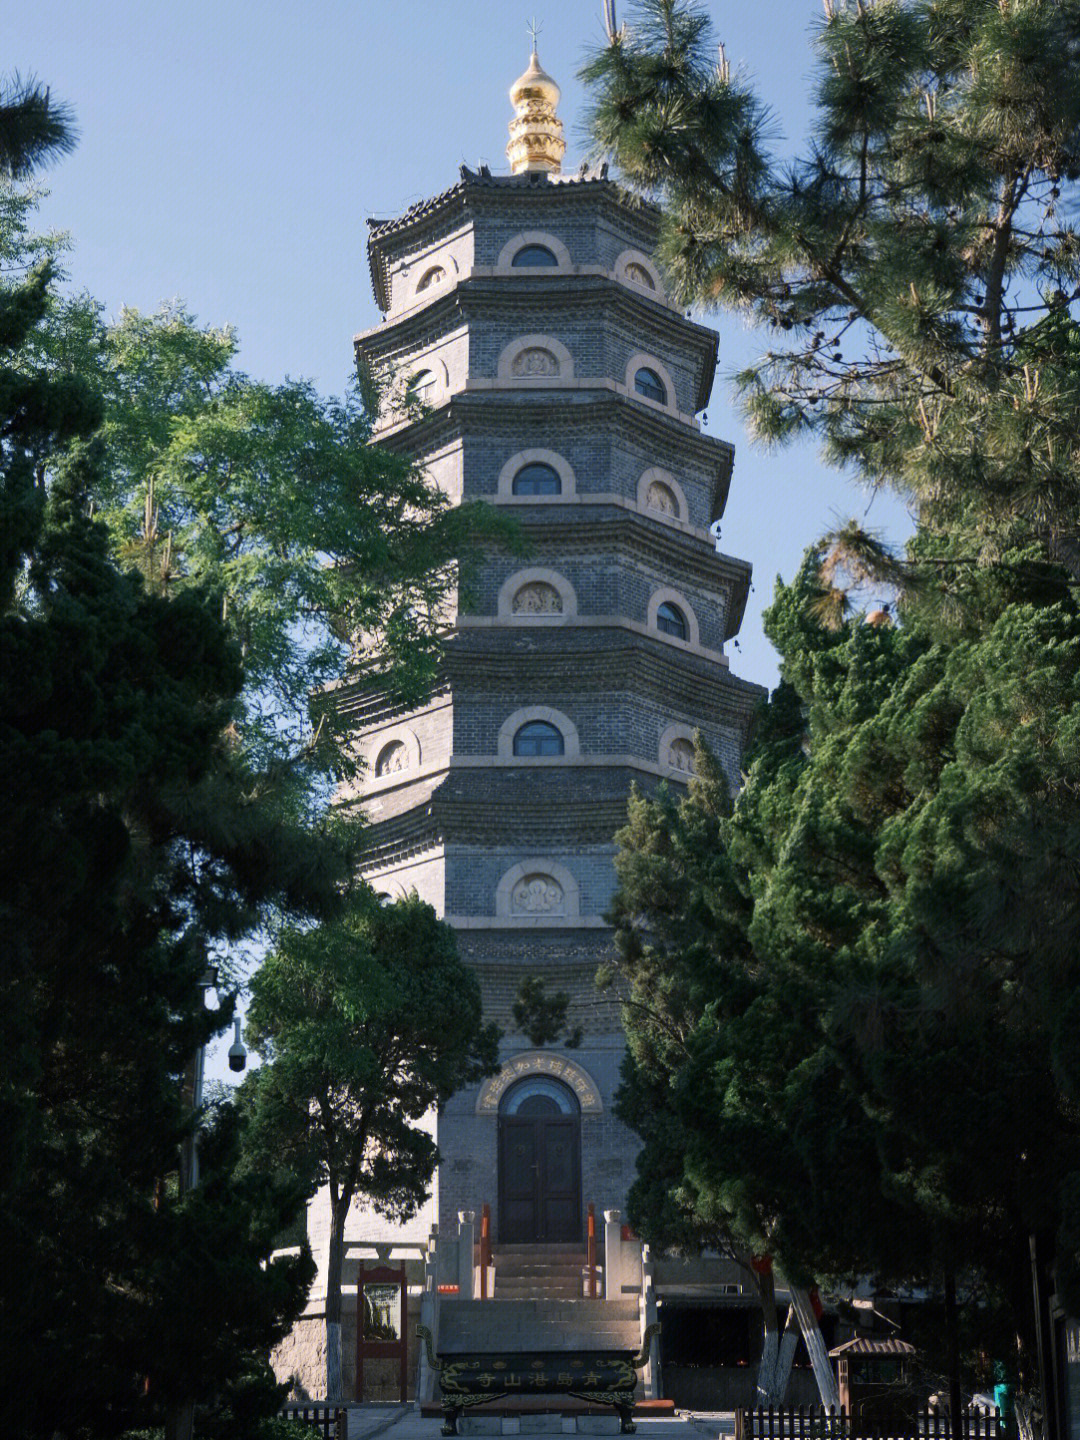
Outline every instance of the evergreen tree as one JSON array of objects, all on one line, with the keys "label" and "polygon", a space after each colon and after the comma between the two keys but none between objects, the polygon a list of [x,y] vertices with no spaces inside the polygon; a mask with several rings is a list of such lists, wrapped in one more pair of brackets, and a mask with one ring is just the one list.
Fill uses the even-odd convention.
[{"label": "evergreen tree", "polygon": [[479,987],[474,973],[459,960],[454,934],[416,894],[391,904],[360,885],[344,916],[328,926],[287,931],[253,980],[247,1035],[266,1062],[246,1080],[241,1096],[247,1115],[247,1146],[252,1165],[284,1164],[310,1185],[328,1185],[330,1216],[326,1287],[327,1389],[331,1403],[341,1399],[341,1287],[346,1218],[357,1199],[396,1222],[411,1216],[426,1197],[439,1152],[424,1120],[459,1088],[496,1069],[498,1032],[482,1020]]},{"label": "evergreen tree", "polygon": [[74,120],[69,108],[52,100],[49,91],[32,78],[25,79],[16,73],[0,79],[0,179],[25,180],[44,165],[73,149],[76,139]]},{"label": "evergreen tree", "polygon": [[[178,1154],[196,1126],[190,1083],[194,1054],[232,1016],[231,1000],[211,1014],[203,1004],[208,957],[224,959],[273,914],[307,922],[337,911],[354,862],[352,837],[335,822],[308,823],[326,767],[346,768],[338,745],[317,750],[296,719],[309,687],[339,674],[357,625],[381,626],[404,694],[415,693],[431,672],[436,615],[453,549],[474,527],[401,463],[360,452],[369,431],[357,402],[325,403],[306,386],[258,387],[230,368],[235,342],[172,312],[107,327],[90,301],[60,302],[52,286],[59,241],[29,234],[32,196],[9,185],[0,192],[0,741],[7,809],[0,839],[0,916],[3,921],[0,1216],[10,1245],[0,1308],[0,1336],[19,1380],[2,1407],[4,1434],[105,1436],[225,1393],[240,1414],[239,1375],[285,1331],[301,1305],[311,1273],[309,1256],[265,1265],[270,1248],[304,1196],[276,1167],[236,1169],[236,1118],[226,1110],[201,1138],[202,1185],[178,1184]],[[62,111],[33,85],[0,95],[0,165],[14,177],[62,150],[71,138]]]},{"label": "evergreen tree", "polygon": [[1076,570],[1078,371],[1067,321],[1080,280],[1076,182],[1080,174],[1080,4],[1065,0],[830,0],[817,34],[817,125],[804,154],[786,164],[769,151],[769,113],[753,89],[711,50],[709,16],[692,0],[643,0],[585,71],[594,88],[593,130],[598,147],[613,153],[627,181],[660,204],[665,216],[660,256],[680,302],[737,309],[769,333],[773,347],[738,379],[753,430],[768,441],[806,432],[820,436],[828,458],[917,502],[921,530],[945,548],[926,551],[958,567],[1000,561],[1011,546],[1030,543]]},{"label": "evergreen tree", "polygon": [[[770,442],[813,433],[833,462],[912,501],[918,528],[903,557],[852,525],[825,539],[791,587],[780,587],[768,622],[785,677],[764,718],[744,789],[728,817],[695,785],[683,806],[639,804],[624,835],[620,911],[626,963],[642,1008],[629,1011],[634,1059],[623,1101],[648,1128],[671,1182],[634,1192],[658,1223],[728,1224],[753,1245],[769,1245],[794,1275],[872,1272],[959,1288],[1022,1340],[1017,1364],[1032,1379],[1028,1236],[1053,1244],[1059,1291],[1072,1306],[1080,1301],[1073,1196],[1077,1193],[1075,1004],[1080,913],[1076,579],[1080,576],[1080,339],[1074,313],[1080,275],[1080,6],[1070,0],[833,0],[816,35],[818,126],[803,156],[785,165],[768,152],[766,111],[750,86],[710,50],[708,16],[687,0],[643,0],[589,67],[597,142],[663,211],[662,259],[681,302],[738,309],[770,334],[771,349],[737,379],[754,432]],[[705,972],[683,1036],[667,1050],[641,1018]],[[685,1164],[659,1145],[661,1122],[640,1119],[649,1087],[674,1109],[688,1139]],[[895,592],[895,610],[863,625],[849,603],[867,581]],[[663,857],[659,900],[646,883],[652,855]]]},{"label": "evergreen tree", "polygon": [[[0,1331],[20,1378],[4,1405],[5,1434],[113,1434],[137,1413],[169,1399],[178,1374],[191,1394],[216,1383],[221,1369],[180,1341],[200,1330],[192,1278],[169,1263],[181,1234],[210,1267],[226,1243],[247,1290],[246,1308],[229,1309],[229,1290],[214,1299],[236,1346],[250,1348],[273,1337],[293,1313],[304,1276],[303,1264],[268,1273],[258,1264],[293,1198],[260,1181],[220,1199],[179,1197],[165,1184],[191,1119],[180,1092],[190,1058],[221,1021],[202,1006],[207,944],[243,934],[261,904],[295,901],[298,886],[289,828],[272,810],[234,825],[208,797],[245,794],[246,775],[234,765],[226,736],[242,677],[237,651],[220,623],[218,602],[194,590],[174,601],[148,595],[139,579],[112,564],[106,530],[87,513],[101,475],[102,449],[91,437],[101,407],[85,381],[5,366],[0,369],[1,497],[6,524],[0,632],[0,759],[6,779],[5,825],[0,833],[0,894],[4,928],[2,1094],[4,1147],[0,1210],[9,1242]],[[15,356],[47,305],[48,268],[0,292],[0,328],[5,358]]]}]

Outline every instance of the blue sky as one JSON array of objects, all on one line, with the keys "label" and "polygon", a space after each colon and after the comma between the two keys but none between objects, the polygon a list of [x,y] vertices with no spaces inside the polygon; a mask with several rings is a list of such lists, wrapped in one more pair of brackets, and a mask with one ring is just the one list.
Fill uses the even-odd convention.
[{"label": "blue sky", "polygon": [[[77,151],[48,174],[42,221],[72,234],[69,274],[114,313],[124,304],[146,309],[180,296],[203,322],[237,326],[243,366],[260,379],[307,376],[326,391],[341,391],[349,374],[352,334],[378,321],[366,264],[366,217],[390,215],[454,183],[461,162],[504,168],[509,85],[528,61],[527,20],[536,15],[542,61],[562,87],[570,169],[584,156],[583,94],[575,75],[587,49],[602,42],[601,0],[312,0],[305,6],[283,0],[185,0],[167,5],[145,0],[39,0],[11,8],[5,19],[5,67],[35,74],[74,107],[82,137]],[[810,447],[767,454],[752,447],[729,400],[726,374],[747,362],[764,342],[729,317],[719,316],[721,371],[708,412],[707,430],[735,442],[738,455],[721,545],[754,564],[755,582],[733,670],[763,684],[776,683],[775,657],[760,630],[760,615],[778,573],[791,576],[807,543],[838,521],[866,512],[869,497],[822,467]],[[711,12],[732,64],[748,69],[775,115],[778,151],[793,151],[808,126],[812,68],[810,28],[821,16],[820,0],[759,0],[755,6],[713,2]],[[879,495],[865,522],[894,536],[907,530],[902,508]],[[620,21],[631,13],[627,0],[617,0]]]}]

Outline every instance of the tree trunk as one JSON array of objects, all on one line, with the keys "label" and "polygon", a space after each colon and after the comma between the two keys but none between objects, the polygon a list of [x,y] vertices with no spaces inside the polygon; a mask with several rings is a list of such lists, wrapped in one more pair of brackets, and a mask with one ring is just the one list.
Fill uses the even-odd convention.
[{"label": "tree trunk", "polygon": [[774,1383],[775,1400],[770,1402],[778,1406],[782,1405],[788,1387],[799,1337],[799,1327],[794,1305],[789,1307],[779,1346]]},{"label": "tree trunk", "polygon": [[796,1314],[812,1367],[822,1405],[828,1408],[839,1408],[839,1394],[836,1379],[824,1343],[816,1315],[807,1290],[790,1286],[792,1306]]},{"label": "tree trunk", "polygon": [[190,1402],[185,1402],[169,1407],[165,1419],[164,1434],[165,1440],[192,1440],[194,1415],[194,1404]]},{"label": "tree trunk", "polygon": [[[349,1206],[349,1199],[344,1197],[332,1201],[328,1249],[325,1311],[327,1390],[326,1397],[329,1404],[340,1404],[343,1397],[341,1323],[341,1294],[344,1248],[344,1229]],[[358,1296],[358,1305],[362,1303],[362,1297]]]},{"label": "tree trunk", "polygon": [[775,1294],[775,1280],[772,1271],[759,1272],[748,1264],[747,1268],[752,1275],[758,1290],[762,1307],[764,1328],[762,1357],[757,1371],[755,1404],[762,1407],[781,1405],[788,1386],[798,1338],[797,1322],[794,1307],[789,1307],[783,1330],[779,1326]]},{"label": "tree trunk", "polygon": [[779,1329],[775,1293],[775,1283],[771,1270],[763,1273],[751,1269],[758,1290],[762,1309],[764,1330],[762,1355],[758,1367],[756,1386],[756,1403],[759,1407],[777,1404],[773,1397],[775,1386],[776,1368],[779,1346]]},{"label": "tree trunk", "polygon": [[1040,1414],[1032,1403],[1030,1397],[1018,1393],[1014,1399],[1017,1432],[1018,1440],[1043,1440],[1044,1433]]}]

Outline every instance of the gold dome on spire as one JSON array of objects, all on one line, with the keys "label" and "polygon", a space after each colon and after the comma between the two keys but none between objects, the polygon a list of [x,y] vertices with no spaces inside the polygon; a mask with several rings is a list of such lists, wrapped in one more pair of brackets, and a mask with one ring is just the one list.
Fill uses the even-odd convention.
[{"label": "gold dome on spire", "polygon": [[526,171],[544,171],[557,174],[561,168],[561,161],[566,149],[562,123],[557,117],[556,110],[561,94],[558,84],[542,69],[534,43],[528,69],[510,87],[510,98],[516,112],[509,124],[510,139],[506,151],[514,174]]}]

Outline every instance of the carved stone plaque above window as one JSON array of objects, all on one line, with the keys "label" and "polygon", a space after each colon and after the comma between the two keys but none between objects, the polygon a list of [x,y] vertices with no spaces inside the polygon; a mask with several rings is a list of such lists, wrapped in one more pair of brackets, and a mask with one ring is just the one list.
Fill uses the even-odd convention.
[{"label": "carved stone plaque above window", "polygon": [[541,915],[560,916],[565,914],[565,896],[562,888],[552,876],[531,873],[517,882],[511,893],[511,914],[516,915]]},{"label": "carved stone plaque above window", "polygon": [[544,347],[534,346],[523,350],[512,360],[511,373],[514,378],[524,378],[554,376],[559,374],[559,364],[555,355]]},{"label": "carved stone plaque above window", "polygon": [[648,486],[646,501],[648,508],[664,514],[678,517],[678,505],[674,495],[670,488],[661,482],[655,481]]},{"label": "carved stone plaque above window", "polygon": [[544,581],[532,581],[522,586],[514,595],[511,608],[514,615],[561,615],[563,611],[563,602],[562,597],[554,586]]},{"label": "carved stone plaque above window", "polygon": [[671,742],[668,755],[668,764],[673,769],[690,774],[696,773],[694,747],[691,741],[685,738],[679,737]]},{"label": "carved stone plaque above window", "polygon": [[651,290],[655,289],[654,281],[646,268],[638,262],[631,261],[626,265],[625,270],[626,278]]},{"label": "carved stone plaque above window", "polygon": [[407,770],[410,765],[410,758],[407,746],[401,741],[391,741],[379,754],[376,762],[375,773],[378,777],[389,775]]}]

